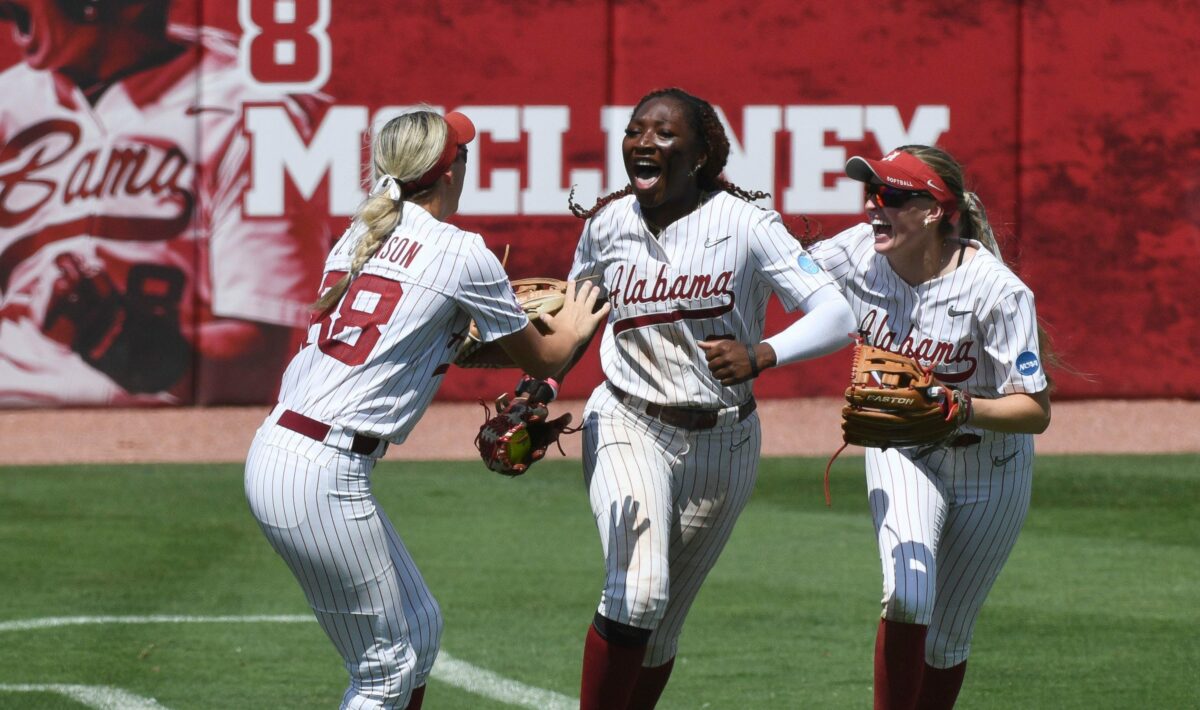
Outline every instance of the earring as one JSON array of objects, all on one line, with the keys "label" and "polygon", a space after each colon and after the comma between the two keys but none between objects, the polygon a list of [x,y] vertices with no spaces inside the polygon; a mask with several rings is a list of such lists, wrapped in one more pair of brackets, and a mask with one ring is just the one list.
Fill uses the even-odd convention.
[{"label": "earring", "polygon": [[931,217],[927,216],[924,220],[924,225],[927,226],[934,224],[935,220]]}]

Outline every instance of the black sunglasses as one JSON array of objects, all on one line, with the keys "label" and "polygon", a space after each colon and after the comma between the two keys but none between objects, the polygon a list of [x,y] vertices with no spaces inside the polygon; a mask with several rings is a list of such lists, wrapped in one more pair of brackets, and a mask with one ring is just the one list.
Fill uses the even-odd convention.
[{"label": "black sunglasses", "polygon": [[878,207],[898,208],[914,198],[923,197],[934,199],[932,194],[925,191],[912,191],[895,188],[887,185],[868,184],[865,187],[867,198]]}]

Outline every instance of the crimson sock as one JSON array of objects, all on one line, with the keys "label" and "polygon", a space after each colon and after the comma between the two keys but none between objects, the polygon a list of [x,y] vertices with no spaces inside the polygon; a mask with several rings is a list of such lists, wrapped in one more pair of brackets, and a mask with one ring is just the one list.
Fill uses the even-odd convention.
[{"label": "crimson sock", "polygon": [[593,623],[589,628],[585,644],[580,697],[580,710],[625,710],[637,680],[646,649],[646,644],[634,645],[624,645],[604,638]]},{"label": "crimson sock", "polygon": [[913,710],[917,707],[916,703],[925,666],[924,655],[927,626],[882,619],[877,634],[874,661],[874,710]]},{"label": "crimson sock", "polygon": [[958,665],[943,669],[925,665],[918,701],[916,706],[918,710],[951,710],[954,706],[965,676],[966,660]]},{"label": "crimson sock", "polygon": [[674,657],[664,664],[654,667],[645,667],[641,669],[631,696],[627,706],[627,710],[653,710],[657,703],[669,679],[673,667]]},{"label": "crimson sock", "polygon": [[426,686],[423,685],[414,689],[410,696],[410,701],[406,706],[405,710],[420,710],[422,705]]}]

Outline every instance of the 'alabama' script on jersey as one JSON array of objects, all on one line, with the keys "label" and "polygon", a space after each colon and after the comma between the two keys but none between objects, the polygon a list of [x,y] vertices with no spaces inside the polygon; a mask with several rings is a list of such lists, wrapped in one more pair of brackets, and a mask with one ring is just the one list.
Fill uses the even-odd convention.
[{"label": "'alabama' script on jersey", "polygon": [[725,271],[715,276],[708,274],[680,274],[672,276],[670,268],[665,264],[660,265],[653,279],[638,278],[636,264],[628,266],[628,274],[624,263],[617,266],[613,287],[609,294],[610,303],[615,307],[642,304],[668,304],[678,306],[662,312],[619,318],[613,324],[614,335],[629,329],[686,319],[712,318],[728,312],[733,308],[734,295],[730,289],[733,271]]},{"label": "'alabama' script on jersey", "polygon": [[908,356],[927,366],[935,367],[938,378],[948,383],[965,382],[973,375],[977,366],[977,358],[971,354],[976,342],[968,338],[956,343],[937,340],[926,336],[914,335],[915,326],[910,324],[903,336],[889,327],[889,315],[884,311],[872,307],[859,322],[859,332],[865,336],[869,342],[877,347]]},{"label": "'alabama' script on jersey", "polygon": [[1007,267],[977,242],[975,255],[952,272],[912,287],[893,271],[885,256],[875,253],[873,228],[864,222],[812,246],[812,256],[837,280],[855,313],[862,334],[869,344],[909,356],[932,368],[938,379],[989,399],[1011,393],[1037,393],[1047,386],[1043,369],[1021,368],[1017,362],[1023,352],[1038,353],[1037,328],[1032,293]]},{"label": "'alabama' script on jersey", "polygon": [[802,269],[804,250],[786,229],[778,215],[724,192],[715,192],[694,211],[664,229],[656,238],[645,225],[636,197],[626,196],[607,205],[586,224],[575,254],[572,278],[600,277],[613,310],[603,336],[600,357],[605,376],[616,387],[646,401],[664,405],[718,408],[741,404],[751,396],[751,383],[725,387],[710,374],[705,353],[696,342],[713,338],[733,338],[743,343],[762,340],[766,308],[771,293],[775,293],[788,311],[795,310],[814,290],[832,284],[829,276],[818,269]]}]

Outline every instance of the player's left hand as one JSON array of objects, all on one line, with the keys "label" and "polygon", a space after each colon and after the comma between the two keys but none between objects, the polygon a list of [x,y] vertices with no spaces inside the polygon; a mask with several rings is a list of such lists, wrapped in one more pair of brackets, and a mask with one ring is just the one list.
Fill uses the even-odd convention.
[{"label": "player's left hand", "polygon": [[757,377],[768,364],[763,362],[764,358],[759,345],[746,345],[730,338],[710,339],[703,341],[697,341],[697,345],[704,351],[711,374],[725,386],[735,385]]},{"label": "player's left hand", "polygon": [[576,430],[567,429],[573,417],[568,412],[555,419],[550,419],[547,405],[556,395],[557,389],[553,382],[526,377],[519,383],[515,398],[504,393],[494,401],[496,414],[485,421],[475,439],[475,444],[485,465],[491,470],[506,476],[519,476],[526,472],[531,465],[544,457],[549,447],[556,444],[563,433]]}]

